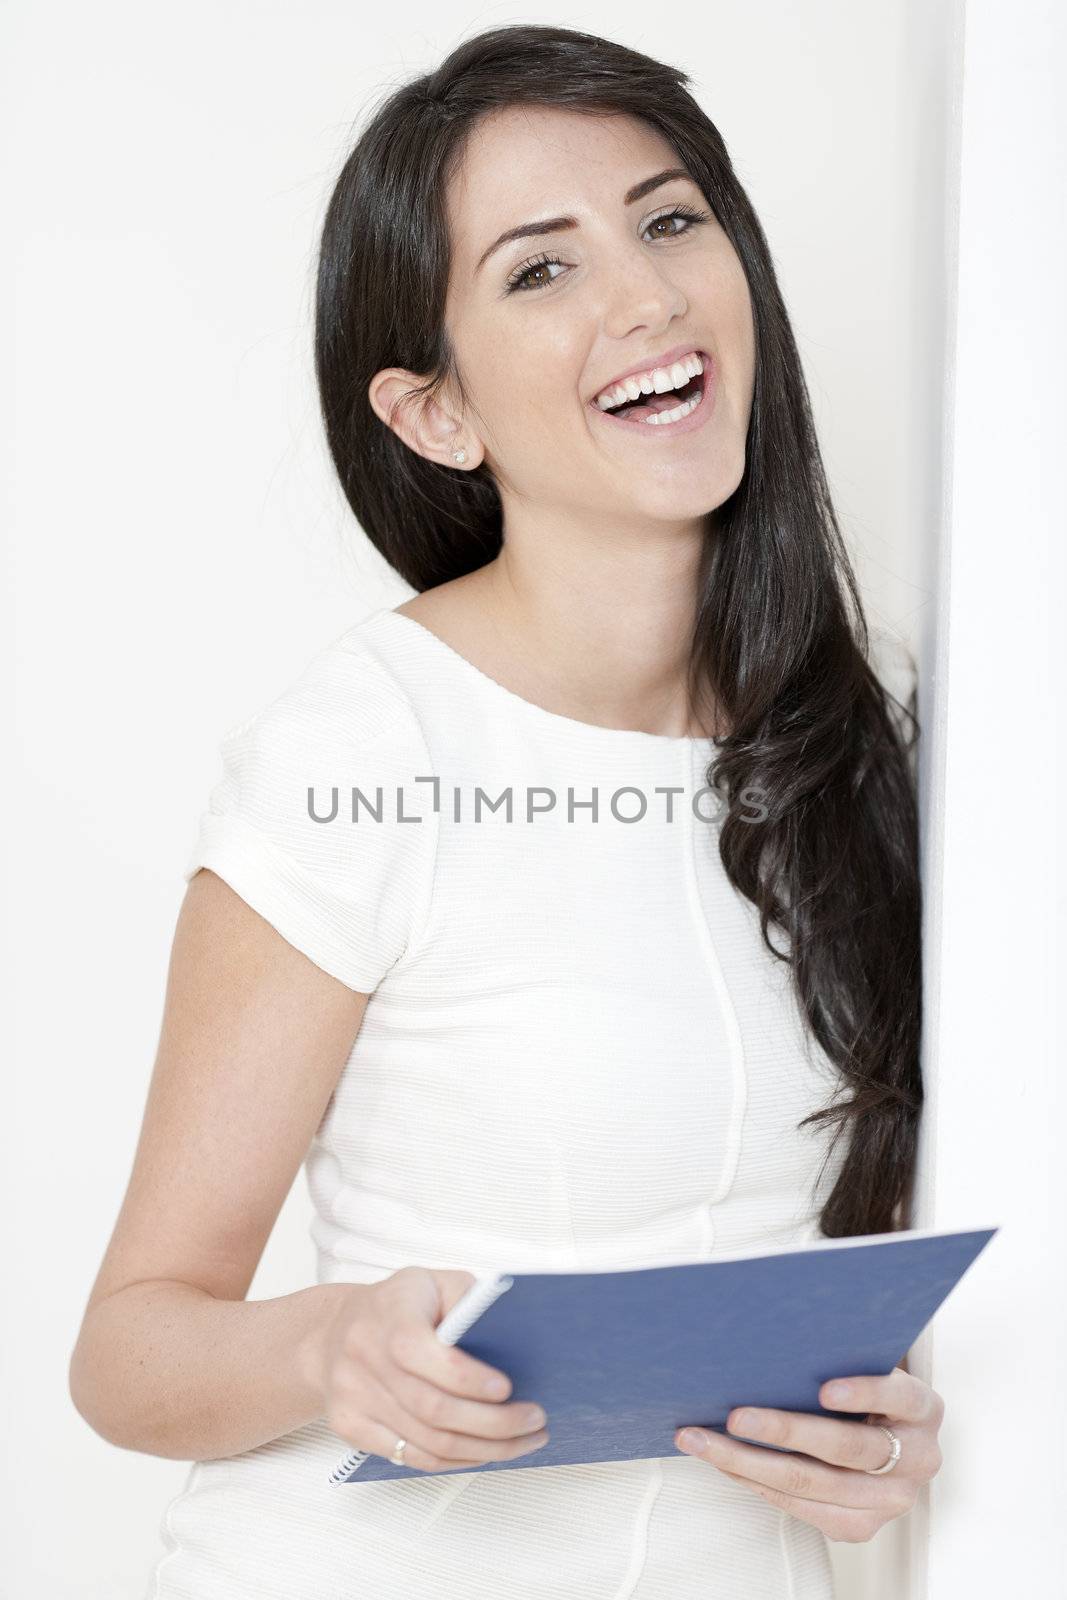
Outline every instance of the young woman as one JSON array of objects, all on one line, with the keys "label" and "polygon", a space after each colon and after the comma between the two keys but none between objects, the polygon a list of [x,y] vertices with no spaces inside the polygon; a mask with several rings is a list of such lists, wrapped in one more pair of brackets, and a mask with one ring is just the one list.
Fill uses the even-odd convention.
[{"label": "young woman", "polygon": [[[356,519],[416,595],[359,622],[318,653],[292,687],[224,739],[224,774],[202,819],[174,940],[160,1046],[130,1185],[86,1313],[70,1379],[82,1415],[116,1444],[194,1463],[165,1517],[155,1599],[689,1600],[831,1595],[828,1539],[863,1540],[908,1508],[939,1465],[940,1396],[901,1367],[822,1398],[856,1421],[773,1411],[731,1417],[732,1433],[666,1459],[484,1473],[436,1470],[529,1456],[552,1434],[533,1397],[508,1398],[509,1379],[433,1333],[478,1270],[623,1270],[907,1225],[920,1107],[920,909],[907,654],[872,646],[824,477],[800,364],[763,233],[717,133],[674,69],[597,37],[527,25],[485,32],[378,106],[337,180],[324,225],[318,277],[316,364],[329,447]],[[302,1161],[314,1206],[316,1284],[274,1300],[244,1301],[266,1239]],[[349,1445],[418,1469],[394,1481],[331,1487],[327,1476]]]}]

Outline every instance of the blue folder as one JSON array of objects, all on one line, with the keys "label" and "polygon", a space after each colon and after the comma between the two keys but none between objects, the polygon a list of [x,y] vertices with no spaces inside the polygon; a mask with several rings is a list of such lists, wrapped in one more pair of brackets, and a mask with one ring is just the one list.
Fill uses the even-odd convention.
[{"label": "blue folder", "polygon": [[[548,1444],[515,1459],[442,1469],[448,1473],[501,1471],[676,1456],[675,1431],[687,1423],[723,1432],[729,1411],[743,1404],[858,1420],[859,1413],[827,1409],[817,1399],[821,1384],[833,1377],[888,1374],[896,1366],[998,1227],[961,1231],[926,1229],[828,1240],[677,1265],[618,1271],[492,1274],[478,1278],[437,1327],[437,1336],[508,1374],[514,1385],[509,1400],[537,1401],[546,1409]],[[365,1452],[349,1451],[328,1478],[336,1484],[432,1475]]]}]

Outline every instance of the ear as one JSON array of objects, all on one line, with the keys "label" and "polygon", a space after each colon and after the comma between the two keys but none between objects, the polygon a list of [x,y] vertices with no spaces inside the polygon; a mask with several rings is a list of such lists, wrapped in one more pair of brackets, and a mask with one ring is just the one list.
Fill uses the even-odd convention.
[{"label": "ear", "polygon": [[458,416],[444,404],[425,393],[417,394],[413,392],[423,379],[406,369],[388,368],[375,374],[368,388],[369,403],[377,415],[413,451],[431,461],[456,468],[453,453],[461,448],[466,451],[465,467],[478,466],[482,458],[481,442],[470,428],[464,428]]}]

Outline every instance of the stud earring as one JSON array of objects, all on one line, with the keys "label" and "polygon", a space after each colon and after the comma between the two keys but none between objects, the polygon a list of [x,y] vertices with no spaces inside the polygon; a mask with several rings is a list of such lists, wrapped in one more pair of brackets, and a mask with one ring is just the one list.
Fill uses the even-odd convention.
[{"label": "stud earring", "polygon": [[453,453],[453,460],[459,464],[463,464],[467,458],[467,453],[465,448],[461,448]]}]

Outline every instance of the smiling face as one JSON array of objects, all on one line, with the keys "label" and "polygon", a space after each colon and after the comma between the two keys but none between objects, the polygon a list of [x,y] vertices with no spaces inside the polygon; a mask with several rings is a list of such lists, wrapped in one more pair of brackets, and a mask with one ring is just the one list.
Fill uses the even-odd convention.
[{"label": "smiling face", "polygon": [[[506,512],[510,497],[610,524],[634,519],[690,522],[721,505],[741,482],[754,381],[754,333],[749,289],[739,258],[697,184],[682,172],[677,154],[662,135],[638,119],[523,106],[494,112],[477,124],[446,197],[453,252],[445,317],[469,403],[444,388],[407,440],[423,453],[450,465],[457,442],[467,447],[469,467],[485,459],[499,487]],[[704,372],[685,392],[703,399],[677,421],[669,420],[685,397],[654,398],[649,408],[666,420],[648,423],[642,409],[625,420],[605,414],[595,399],[623,375],[683,359],[674,383],[694,372],[691,352],[702,353]],[[664,387],[663,377],[638,386],[639,397]]]}]

